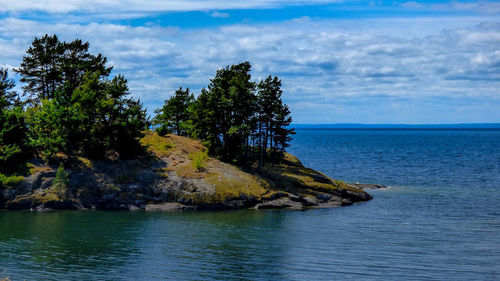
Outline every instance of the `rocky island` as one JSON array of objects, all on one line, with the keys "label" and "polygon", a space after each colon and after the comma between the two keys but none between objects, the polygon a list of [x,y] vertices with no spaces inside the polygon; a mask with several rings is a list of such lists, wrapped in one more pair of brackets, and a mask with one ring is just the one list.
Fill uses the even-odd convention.
[{"label": "rocky island", "polygon": [[149,155],[126,161],[114,159],[110,156],[104,160],[94,161],[79,156],[71,169],[65,170],[67,181],[62,188],[57,185],[56,172],[57,168],[34,161],[30,162],[30,174],[14,185],[4,189],[0,195],[0,207],[12,210],[36,210],[40,211],[73,209],[136,210],[156,211],[190,209],[202,210],[254,208],[258,209],[281,208],[300,209],[314,207],[333,207],[350,205],[356,202],[371,200],[371,196],[362,190],[332,179],[315,170],[304,167],[298,159],[290,154],[286,154],[285,159],[281,164],[268,164],[258,172],[256,168],[243,169],[208,156],[203,152],[207,150],[199,141],[175,135],[160,136],[153,132],[147,132],[140,142],[148,147]]},{"label": "rocky island", "polygon": [[18,94],[15,89],[15,81],[8,76],[8,70],[0,67],[0,207],[12,210],[63,210],[70,209],[143,210],[281,208],[301,209],[311,207],[345,206],[372,198],[357,186],[331,179],[315,170],[304,167],[298,159],[286,152],[294,134],[291,111],[282,98],[281,79],[271,75],[258,81],[252,81],[250,62],[244,62],[218,69],[208,85],[195,96],[188,88],[179,87],[151,117],[139,99],[132,97],[125,78],[121,75],[111,76],[112,67],[108,66],[106,56],[89,54],[89,43],[76,39],[70,42],[62,41],[55,35],[46,35],[34,39],[19,67],[13,70],[21,76],[23,95]]}]

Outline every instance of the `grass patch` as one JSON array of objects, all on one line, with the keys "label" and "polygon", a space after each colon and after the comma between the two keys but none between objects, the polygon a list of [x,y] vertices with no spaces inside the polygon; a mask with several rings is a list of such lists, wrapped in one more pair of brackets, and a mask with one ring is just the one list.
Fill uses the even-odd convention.
[{"label": "grass patch", "polygon": [[197,178],[199,179],[204,178],[207,174],[204,169],[201,171],[195,168],[191,163],[189,163],[182,165],[178,165],[176,169],[177,175],[184,178]]},{"label": "grass patch", "polygon": [[153,153],[158,157],[165,157],[170,155],[172,147],[173,148],[175,148],[175,144],[173,144],[171,140],[167,135],[167,137],[163,137],[159,136],[156,132],[147,131],[145,135],[140,141],[143,146],[145,146]]},{"label": "grass patch", "polygon": [[229,175],[225,174],[221,175],[215,175],[206,178],[206,181],[211,184],[215,186],[215,194],[220,200],[224,201],[230,198],[238,197],[243,194],[252,196],[259,197],[266,192],[266,183],[262,182],[257,178],[251,175],[244,172],[238,171],[238,173]]}]

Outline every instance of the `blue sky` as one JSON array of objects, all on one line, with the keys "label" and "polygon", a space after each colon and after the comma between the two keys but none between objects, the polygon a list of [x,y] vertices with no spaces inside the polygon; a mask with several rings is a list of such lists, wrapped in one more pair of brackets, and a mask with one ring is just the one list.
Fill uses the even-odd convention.
[{"label": "blue sky", "polygon": [[180,86],[189,87],[196,93],[207,84],[218,68],[248,60],[253,64],[252,78],[259,80],[270,74],[279,76],[283,80],[284,99],[290,105],[295,123],[463,123],[500,122],[500,3],[492,1],[364,1],[318,0],[192,1],[86,0],[20,1],[0,0],[0,67],[16,68],[35,35],[56,34],[65,41],[79,38],[91,42],[91,51],[107,56],[115,74],[123,74],[128,79],[132,94],[141,99],[151,112]]}]

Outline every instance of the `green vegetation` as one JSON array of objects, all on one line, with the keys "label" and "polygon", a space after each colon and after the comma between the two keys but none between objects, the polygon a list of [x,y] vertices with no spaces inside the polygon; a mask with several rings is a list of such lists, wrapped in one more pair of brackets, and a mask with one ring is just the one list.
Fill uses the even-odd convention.
[{"label": "green vegetation", "polygon": [[[281,81],[276,77],[269,76],[263,81],[252,81],[250,73],[251,66],[248,61],[217,70],[215,76],[196,98],[189,89],[180,87],[155,113],[152,123],[155,133],[148,130],[150,123],[141,102],[130,97],[126,79],[121,74],[111,78],[112,67],[107,66],[107,59],[100,54],[94,55],[89,52],[90,44],[79,39],[68,42],[60,41],[56,35],[45,35],[34,39],[23,58],[19,68],[13,70],[21,76],[23,94],[16,93],[14,80],[8,77],[7,69],[0,69],[0,188],[13,186],[22,181],[25,175],[42,171],[53,171],[54,164],[59,165],[51,187],[43,191],[35,192],[22,200],[35,199],[42,203],[53,197],[63,201],[72,196],[69,187],[69,176],[64,167],[79,171],[94,169],[95,160],[104,159],[114,161],[145,155],[146,148],[155,159],[163,159],[169,166],[158,168],[161,175],[167,177],[172,173],[182,178],[204,179],[216,188],[218,196],[227,197],[256,192],[260,194],[265,192],[261,181],[217,160],[250,168],[258,163],[259,169],[267,163],[277,164],[285,160],[285,150],[294,131],[288,128],[291,122],[290,111],[282,99]],[[113,175],[114,179],[119,185],[136,181],[133,173],[125,175]],[[34,158],[42,159],[45,164],[37,160],[27,161]],[[232,170],[229,174],[223,171]]]},{"label": "green vegetation", "polygon": [[[241,208],[272,201],[267,207],[280,206],[284,207],[311,206],[321,198],[330,198],[353,189],[342,182],[334,181],[319,172],[304,167],[297,158],[285,152],[294,131],[288,127],[292,121],[289,108],[282,100],[281,82],[278,77],[269,76],[261,81],[252,81],[250,62],[244,62],[217,70],[210,82],[196,97],[189,89],[180,87],[155,113],[151,131],[149,119],[140,101],[130,97],[126,79],[120,75],[110,77],[112,68],[107,66],[106,56],[89,54],[89,43],[77,39],[70,42],[60,41],[56,35],[34,39],[19,68],[15,69],[24,84],[22,94],[16,93],[14,80],[8,77],[8,70],[0,68],[0,189],[5,189],[0,194],[0,206],[10,209],[31,209],[38,210],[92,208],[118,209],[137,208],[153,202],[173,201],[183,205],[220,208]],[[28,180],[19,185],[30,174]]]},{"label": "green vegetation", "polygon": [[164,157],[169,155],[170,153],[170,149],[175,147],[175,146],[167,135],[167,137],[161,137],[158,135],[152,132],[146,132],[145,135],[140,141],[141,144],[149,149],[155,156],[160,157]]},{"label": "green vegetation", "polygon": [[23,176],[19,176],[13,175],[8,176],[0,173],[0,187],[6,187],[14,185],[19,183],[23,181],[24,179],[24,177]]},{"label": "green vegetation", "polygon": [[19,98],[16,93],[12,90],[15,85],[13,80],[8,78],[7,70],[0,68],[0,180],[0,187],[4,185],[17,181],[12,175],[20,170],[24,170],[26,161],[30,156],[30,150],[28,144],[28,132],[25,121],[23,109],[20,103]]},{"label": "green vegetation", "polygon": [[269,159],[272,163],[281,161],[294,131],[288,127],[292,121],[288,107],[282,100],[281,81],[276,77],[267,77],[264,81],[256,82],[251,81],[250,71],[251,67],[250,63],[245,62],[218,70],[208,87],[203,89],[196,100],[188,89],[184,90],[180,87],[171,98],[166,100],[164,106],[156,110],[157,115],[154,119],[155,129],[161,135],[170,132],[199,139],[208,147],[210,154],[226,162],[247,165],[258,159],[260,168]]},{"label": "green vegetation", "polygon": [[123,76],[109,77],[112,69],[106,66],[107,59],[100,54],[96,55],[89,54],[89,43],[77,39],[71,42],[61,42],[56,35],[46,35],[33,41],[16,72],[21,75],[20,81],[26,83],[23,87],[24,93],[20,95],[13,91],[15,85],[14,80],[9,78],[7,70],[0,68],[0,187],[12,185],[20,181],[20,176],[28,173],[27,160],[34,157],[40,157],[48,162],[59,162],[74,163],[86,158],[85,167],[89,159],[98,159],[114,153],[121,158],[130,158],[144,151],[139,141],[149,124],[145,109],[139,101],[129,97],[127,81]]},{"label": "green vegetation", "polygon": [[203,150],[195,155],[193,158],[193,164],[195,168],[199,171],[203,171],[205,167],[205,163],[208,159],[208,150]]},{"label": "green vegetation", "polygon": [[64,164],[63,166],[62,162],[57,170],[55,178],[53,182],[53,187],[58,191],[61,193],[65,193],[67,190],[69,181],[69,177],[68,173],[67,173],[64,168]]},{"label": "green vegetation", "polygon": [[155,113],[157,114],[153,120],[153,125],[157,125],[156,130],[162,136],[168,133],[174,133],[180,136],[188,136],[188,132],[192,131],[191,127],[189,107],[194,102],[194,95],[190,92],[188,87],[185,91],[180,87],[171,98],[166,100],[164,106],[161,108],[156,110]]},{"label": "green vegetation", "polygon": [[[21,96],[12,91],[16,83],[8,77],[7,69],[0,69],[0,172],[7,178],[19,171],[29,158],[40,157],[48,162],[60,162],[73,163],[83,159],[99,159],[115,153],[120,158],[130,158],[142,153],[144,144],[160,154],[165,154],[172,147],[166,143],[154,143],[152,138],[146,136],[146,140],[140,141],[149,125],[145,110],[138,100],[130,98],[126,79],[121,75],[110,77],[112,67],[108,67],[106,57],[89,53],[89,43],[79,39],[69,42],[60,41],[56,35],[45,35],[34,39],[16,72],[21,76],[24,92]],[[218,70],[208,86],[202,90],[196,99],[189,89],[180,87],[171,98],[167,99],[163,107],[158,109],[152,123],[160,136],[170,133],[199,139],[206,145],[210,154],[224,161],[244,165],[258,161],[260,167],[269,159],[272,163],[281,161],[293,130],[287,128],[291,122],[290,112],[287,105],[282,102],[281,80],[270,76],[263,81],[257,82],[251,81],[251,63],[245,62]],[[204,158],[201,154],[195,158],[196,169],[202,170]]]},{"label": "green vegetation", "polygon": [[107,150],[115,150],[123,159],[132,156],[140,150],[139,139],[142,135],[141,131],[147,127],[148,123],[145,111],[139,101],[126,97],[129,95],[127,81],[123,76],[109,77],[112,68],[106,66],[106,58],[101,55],[94,56],[88,52],[89,44],[78,39],[71,42],[60,42],[56,35],[50,36],[46,35],[34,40],[20,66],[16,71],[22,76],[21,81],[27,83],[24,88],[26,99],[23,101],[30,145],[34,152],[48,161],[53,160],[58,152],[64,152],[68,157],[83,156],[94,158],[101,158]]}]

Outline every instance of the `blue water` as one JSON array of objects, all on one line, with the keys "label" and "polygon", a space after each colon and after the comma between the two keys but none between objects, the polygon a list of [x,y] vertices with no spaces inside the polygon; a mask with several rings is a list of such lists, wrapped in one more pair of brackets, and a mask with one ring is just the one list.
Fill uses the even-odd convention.
[{"label": "blue water", "polygon": [[258,280],[500,280],[500,131],[490,130],[315,130],[299,129],[290,149],[306,165],[342,180],[385,184],[391,188],[369,191],[375,198],[371,201],[341,208],[300,211],[247,211],[163,213],[125,212],[56,212],[52,213],[0,212],[0,277],[8,276],[13,280],[217,280],[225,279]]}]

